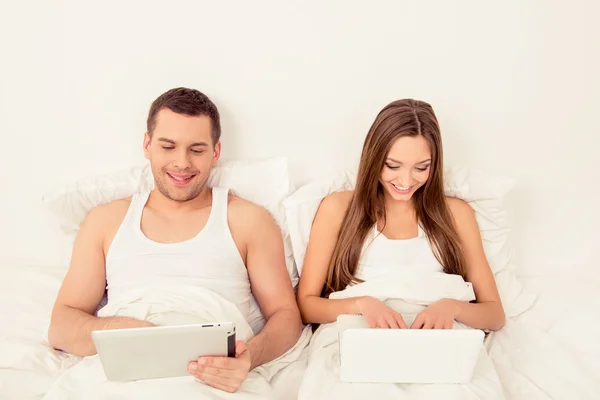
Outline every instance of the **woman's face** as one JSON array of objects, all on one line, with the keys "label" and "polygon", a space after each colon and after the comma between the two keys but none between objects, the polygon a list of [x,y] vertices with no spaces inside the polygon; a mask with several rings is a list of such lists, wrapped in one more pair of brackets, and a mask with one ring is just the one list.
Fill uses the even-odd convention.
[{"label": "woman's face", "polygon": [[409,201],[416,190],[425,184],[430,175],[431,157],[431,151],[428,141],[421,135],[415,136],[404,136],[395,140],[387,156],[381,175],[380,182],[393,200]]}]

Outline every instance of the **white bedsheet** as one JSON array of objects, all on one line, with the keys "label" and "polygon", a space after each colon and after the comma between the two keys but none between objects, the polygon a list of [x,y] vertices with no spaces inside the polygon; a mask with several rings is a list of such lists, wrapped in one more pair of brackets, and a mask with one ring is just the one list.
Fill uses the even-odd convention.
[{"label": "white bedsheet", "polygon": [[[481,355],[470,383],[461,385],[385,384],[351,384],[339,381],[339,364],[338,337],[335,323],[323,325],[315,333],[310,346],[308,367],[300,387],[299,399],[361,399],[369,397],[387,399],[475,399],[480,400],[503,399],[588,399],[600,397],[600,380],[593,364],[598,358],[581,362],[581,355],[547,328],[562,326],[569,323],[570,315],[578,312],[574,310],[566,309],[564,319],[555,313],[552,320],[546,328],[534,317],[510,318],[500,331],[492,333],[486,340],[487,351]],[[401,276],[362,283],[331,295],[331,298],[345,298],[369,295],[378,298],[402,314],[408,325],[413,321],[417,313],[433,302],[443,298],[450,298],[467,301],[474,299],[470,285],[466,284],[459,276],[434,273],[430,274]],[[582,344],[582,350],[598,355],[598,327],[592,325],[584,335],[577,338]],[[556,294],[563,302],[569,298],[569,286],[558,285]],[[456,322],[454,328],[466,328]]]},{"label": "white bedsheet", "polygon": [[600,322],[596,317],[600,308],[600,280],[581,279],[576,276],[559,276],[538,277],[534,276],[521,278],[525,288],[538,295],[538,300],[532,309],[515,319],[539,330],[540,334],[557,343],[566,351],[572,354],[585,371],[589,372],[596,382],[600,384]]},{"label": "white bedsheet", "polygon": [[[192,376],[165,379],[128,382],[110,382],[106,378],[98,355],[86,357],[63,373],[52,385],[43,400],[83,399],[87,400],[172,398],[183,400],[209,399],[214,400],[238,399],[243,400],[265,399],[277,400],[270,383],[273,377],[289,364],[296,362],[308,344],[311,335],[310,328],[306,328],[295,346],[282,356],[251,371],[239,389],[233,394],[205,385]],[[235,304],[221,296],[207,289],[183,285],[171,288],[148,287],[132,292],[117,303],[110,302],[98,312],[98,317],[125,316],[149,321],[157,325],[175,325],[212,322],[217,321],[233,321],[236,325],[236,337],[241,340],[248,341],[254,336],[252,330]]]},{"label": "white bedsheet", "polygon": [[48,346],[42,339],[44,326],[48,326],[53,301],[65,272],[64,268],[45,267],[41,268],[22,266],[1,266],[0,272],[0,400],[18,400],[41,399],[51,384],[58,376],[67,357]]},{"label": "white bedsheet", "polygon": [[[43,340],[44,332],[50,321],[51,308],[63,277],[66,271],[64,267],[38,267],[26,266],[14,267],[0,266],[0,316],[2,323],[0,327],[0,400],[27,400],[42,399],[58,379],[68,380],[64,374],[66,370],[77,372],[74,368],[80,359],[54,350]],[[301,353],[295,361],[281,364],[282,369],[276,373],[271,382],[273,397],[283,399],[294,399],[306,362],[305,354]],[[263,369],[258,372],[264,375],[269,373]],[[88,363],[94,364],[92,357]],[[96,363],[92,368],[98,368]]]},{"label": "white bedsheet", "polygon": [[[471,383],[460,385],[454,385],[367,383],[348,383],[340,381],[338,331],[335,322],[327,324],[321,325],[314,335],[309,350],[308,367],[300,387],[299,400],[334,399],[363,399],[371,397],[377,399],[404,399],[409,400],[432,399],[459,400],[463,399],[492,400],[504,400],[502,385],[491,360],[482,346]],[[428,273],[418,274],[410,273],[383,279],[370,280],[332,294],[330,298],[339,299],[363,296],[371,296],[379,299],[401,314],[408,326],[414,321],[418,313],[434,302],[445,297],[466,302],[475,300],[475,295],[471,284],[464,281],[461,276],[442,273]],[[454,329],[471,329],[455,321]],[[394,362],[404,362],[400,360],[389,360],[388,368],[393,368]]]},{"label": "white bedsheet", "polygon": [[[64,368],[68,367],[71,358],[52,350],[42,339],[44,330],[49,322],[51,307],[63,276],[66,271],[64,267],[0,266],[0,400],[40,400]],[[600,307],[600,282],[579,279],[573,276],[521,277],[526,288],[538,294],[539,298],[534,308],[516,319],[535,327],[539,335],[560,343],[566,353],[577,362],[580,368],[600,382],[600,325],[595,318]],[[272,380],[273,388],[280,399],[295,400],[306,362],[306,352],[298,362],[287,367]],[[531,362],[543,360],[544,354],[533,354]],[[544,387],[539,387],[538,398],[545,399]],[[518,386],[514,384],[508,389],[518,390]],[[518,350],[511,347],[510,352],[514,355]]]}]

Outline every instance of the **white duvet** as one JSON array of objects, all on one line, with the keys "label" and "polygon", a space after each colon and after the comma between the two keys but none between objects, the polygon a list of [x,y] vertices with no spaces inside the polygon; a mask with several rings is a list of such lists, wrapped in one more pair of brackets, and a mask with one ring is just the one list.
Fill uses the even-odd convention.
[{"label": "white duvet", "polygon": [[[339,359],[337,327],[335,323],[321,325],[313,336],[309,349],[308,366],[300,386],[298,400],[327,399],[478,399],[483,400],[506,399],[591,399],[600,396],[600,385],[558,341],[554,341],[546,334],[521,322],[508,320],[503,329],[490,335],[486,341],[487,350],[482,349],[472,381],[467,384],[441,385],[431,384],[401,384],[351,383],[341,382],[339,378]],[[372,280],[332,294],[329,298],[345,298],[368,295],[378,298],[400,313],[408,324],[412,323],[417,313],[428,305],[442,298],[450,298],[467,301],[474,299],[472,287],[458,276],[439,273],[403,276],[394,279]],[[469,328],[456,322],[455,328]]]},{"label": "white duvet", "polygon": [[[538,277],[522,278],[528,290],[540,296],[535,306],[519,317],[509,320],[503,329],[490,335],[485,344],[507,400],[600,399],[600,326],[594,318],[600,308],[599,282],[565,275],[554,277]],[[81,360],[53,350],[42,338],[44,329],[48,326],[51,308],[65,271],[64,267],[0,266],[0,400],[41,400],[45,395],[70,399],[89,398],[80,394],[88,391],[84,382],[77,382],[77,376],[96,379],[94,386],[111,394],[108,399],[128,399],[128,394],[144,388],[133,388],[128,385],[105,385],[103,380],[86,366],[99,366],[91,359],[78,367],[72,363]],[[295,400],[303,375],[307,377],[303,384],[303,392],[316,389],[308,385],[319,377],[315,373],[323,374],[324,381],[337,385],[335,378],[327,371],[336,364],[326,365],[320,369],[314,361],[305,375],[304,371],[309,350],[305,348],[297,361],[290,357],[289,364],[277,373],[270,382],[274,397],[283,400]],[[139,398],[176,398],[177,391],[166,397],[160,384],[155,384],[149,396]],[[310,348],[311,355],[324,354],[316,351],[326,336],[317,335]],[[202,389],[198,398],[214,398],[214,392]],[[203,384],[184,378],[185,385]],[[376,400],[376,390],[366,398]],[[173,388],[173,382],[166,382],[165,388]],[[92,394],[91,398],[101,398],[100,394]],[[235,395],[224,398],[236,399]]]},{"label": "white duvet", "polygon": [[[306,328],[297,344],[281,357],[251,371],[248,377],[236,393],[232,394],[211,387],[191,376],[130,382],[110,382],[106,378],[98,355],[78,359],[76,364],[69,368],[53,383],[43,400],[99,399],[114,400],[137,399],[160,399],[171,398],[180,400],[193,399],[238,399],[242,400],[261,399],[277,399],[271,383],[274,377],[288,365],[301,360],[302,351],[308,344],[311,334],[310,330]],[[98,316],[127,316],[150,321],[158,325],[171,325],[220,321],[232,321],[236,323],[236,338],[247,341],[253,337],[253,332],[235,305],[217,294],[209,290],[182,286],[173,291],[166,291],[160,288],[146,288],[142,291],[134,293],[116,303],[110,303],[100,310]]]}]

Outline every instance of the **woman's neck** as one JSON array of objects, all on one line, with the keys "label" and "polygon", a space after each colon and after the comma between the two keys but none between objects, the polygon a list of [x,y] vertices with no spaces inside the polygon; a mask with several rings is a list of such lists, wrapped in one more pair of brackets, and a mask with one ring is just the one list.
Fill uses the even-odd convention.
[{"label": "woman's neck", "polygon": [[394,200],[388,195],[385,199],[385,203],[386,213],[388,214],[392,213],[397,214],[414,213],[415,209],[414,202],[412,198],[408,201]]}]

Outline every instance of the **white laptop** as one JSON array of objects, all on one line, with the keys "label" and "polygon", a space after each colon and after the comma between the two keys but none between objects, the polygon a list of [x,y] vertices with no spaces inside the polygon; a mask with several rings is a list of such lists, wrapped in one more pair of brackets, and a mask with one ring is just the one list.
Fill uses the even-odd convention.
[{"label": "white laptop", "polygon": [[107,379],[111,381],[128,381],[185,376],[190,376],[187,371],[188,363],[197,359],[201,356],[235,356],[235,324],[231,322],[186,325],[92,331],[92,336]]},{"label": "white laptop", "polygon": [[340,348],[340,380],[344,382],[388,383],[465,383],[470,382],[482,348],[484,336],[483,330],[469,329],[370,329],[367,320],[362,315],[340,315],[337,320]]}]

